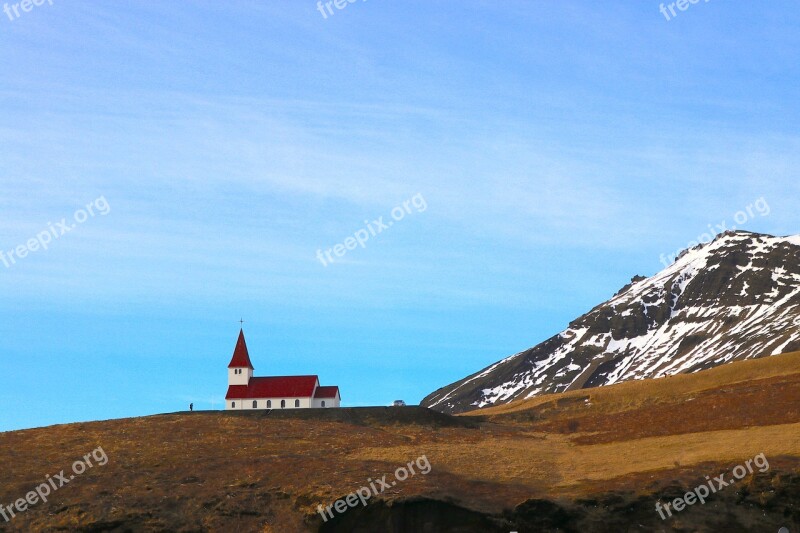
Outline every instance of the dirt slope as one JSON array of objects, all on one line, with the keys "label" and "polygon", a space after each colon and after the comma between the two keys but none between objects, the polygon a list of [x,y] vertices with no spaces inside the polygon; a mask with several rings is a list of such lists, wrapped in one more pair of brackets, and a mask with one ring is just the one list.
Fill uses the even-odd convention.
[{"label": "dirt slope", "polygon": [[[63,469],[70,474],[73,462],[101,446],[108,458],[107,465],[97,464],[7,523],[0,516],[0,531],[252,531],[283,532],[330,531],[483,531],[699,531],[732,530],[776,531],[783,525],[796,532],[800,526],[800,353],[728,365],[702,373],[536,398],[457,418],[415,407],[239,413],[199,412],[48,427],[0,434],[0,505],[8,506]],[[754,473],[665,521],[655,511],[655,501],[668,501],[760,454],[769,460],[769,469]],[[324,522],[315,507],[329,505],[384,475],[397,482],[377,496]],[[425,455],[430,473],[420,472],[402,481],[395,480],[395,470]]]}]

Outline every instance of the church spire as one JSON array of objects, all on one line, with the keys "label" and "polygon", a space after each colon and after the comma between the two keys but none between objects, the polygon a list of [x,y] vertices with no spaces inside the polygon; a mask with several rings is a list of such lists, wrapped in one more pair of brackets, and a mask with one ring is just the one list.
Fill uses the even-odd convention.
[{"label": "church spire", "polygon": [[252,371],[254,368],[251,363],[243,331],[241,328],[240,331],[236,346],[230,363],[227,368],[248,368]]}]

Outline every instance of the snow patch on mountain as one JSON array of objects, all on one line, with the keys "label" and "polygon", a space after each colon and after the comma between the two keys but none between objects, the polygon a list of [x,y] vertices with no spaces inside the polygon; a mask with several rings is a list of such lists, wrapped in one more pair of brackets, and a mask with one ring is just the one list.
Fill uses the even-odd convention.
[{"label": "snow patch on mountain", "polygon": [[777,237],[741,232],[726,232],[710,243],[687,250],[671,265],[650,278],[635,278],[629,286],[606,302],[574,321],[562,332],[534,348],[507,358],[468,378],[435,392],[423,400],[423,405],[448,412],[478,408],[545,393],[561,392],[575,388],[607,385],[633,379],[646,379],[697,371],[731,361],[759,357],[800,348],[800,236]]}]

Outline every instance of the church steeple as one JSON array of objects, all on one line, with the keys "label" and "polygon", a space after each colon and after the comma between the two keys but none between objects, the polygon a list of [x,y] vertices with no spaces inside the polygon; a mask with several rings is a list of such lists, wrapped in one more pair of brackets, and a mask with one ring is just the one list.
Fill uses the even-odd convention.
[{"label": "church steeple", "polygon": [[254,369],[251,362],[245,340],[244,334],[241,328],[237,343],[231,361],[228,366],[228,382],[229,386],[234,385],[248,385]]},{"label": "church steeple", "polygon": [[227,368],[248,368],[251,370],[255,370],[251,363],[243,331],[243,329],[240,329],[240,333],[237,342],[231,361]]}]

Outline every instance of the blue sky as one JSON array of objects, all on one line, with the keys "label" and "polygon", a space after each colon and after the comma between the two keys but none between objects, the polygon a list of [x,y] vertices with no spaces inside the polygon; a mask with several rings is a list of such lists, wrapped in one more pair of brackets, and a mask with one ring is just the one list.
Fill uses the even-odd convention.
[{"label": "blue sky", "polygon": [[[11,19],[0,12],[0,250],[8,253],[100,197],[110,208],[7,267],[0,261],[0,430],[176,411],[193,401],[197,408],[220,408],[241,316],[257,375],[318,374],[323,384],[340,384],[344,406],[385,405],[396,399],[417,403],[425,394],[557,333],[576,317],[608,298],[636,274],[650,275],[661,269],[660,255],[670,254],[763,197],[769,214],[752,210],[744,228],[775,234],[798,234],[800,86],[800,6],[795,2],[700,2],[667,21],[655,2],[358,1],[324,19],[313,2],[84,2],[53,0]],[[417,195],[427,204],[326,267],[315,257]]]}]

